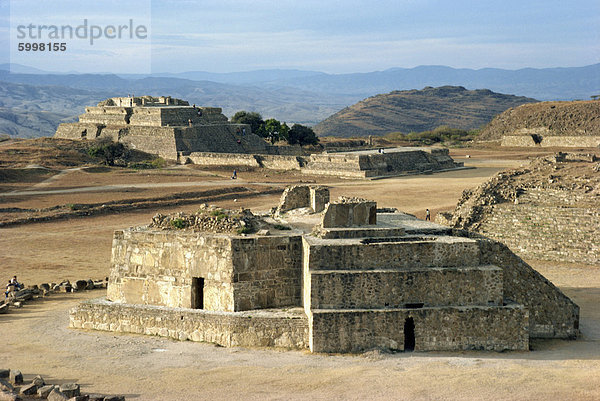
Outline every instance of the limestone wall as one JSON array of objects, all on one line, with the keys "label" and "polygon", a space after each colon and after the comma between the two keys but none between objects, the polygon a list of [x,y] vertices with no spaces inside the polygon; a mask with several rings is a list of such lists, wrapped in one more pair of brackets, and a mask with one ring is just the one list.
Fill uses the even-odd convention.
[{"label": "limestone wall", "polygon": [[203,278],[203,309],[211,311],[237,311],[288,306],[301,306],[302,244],[300,236],[241,237],[176,231],[127,230],[115,232],[107,297],[113,302],[187,308],[196,308],[193,288],[194,278]]},{"label": "limestone wall", "polygon": [[537,139],[537,143],[531,135],[504,135],[502,139],[501,145],[508,147],[529,147],[533,146],[546,147],[596,147],[600,146],[600,136],[558,136],[540,135]]},{"label": "limestone wall", "polygon": [[302,291],[301,287],[302,267],[302,240],[300,236],[270,236],[268,237],[253,237],[249,238],[237,237],[232,239],[232,260],[234,272],[233,280],[235,311],[265,308],[271,308],[302,305]]},{"label": "limestone wall", "polygon": [[323,228],[328,228],[347,227],[373,225],[376,225],[376,202],[372,201],[358,201],[354,202],[332,202],[326,205],[321,224]]},{"label": "limestone wall", "polygon": [[530,338],[576,338],[579,331],[579,307],[548,280],[512,252],[505,244],[485,239],[479,239],[478,243],[481,250],[481,263],[497,265],[503,269],[503,277],[504,297],[525,306],[529,310]]},{"label": "limestone wall", "polygon": [[192,277],[204,277],[204,309],[216,311],[235,311],[233,299],[233,268],[231,252],[231,240],[225,236],[205,236],[191,233],[184,235],[175,231],[126,231],[115,231],[113,242],[110,278],[106,297],[114,302],[175,307],[192,308]]},{"label": "limestone wall", "polygon": [[441,267],[453,267],[476,266],[480,264],[479,246],[476,241],[468,238],[450,237],[444,237],[421,240],[410,238],[406,240],[399,239],[395,242],[386,242],[363,244],[361,240],[355,239],[344,241],[319,239],[311,237],[305,237],[305,247],[310,248],[310,254],[307,260],[310,270],[351,270],[355,269],[368,270],[373,270],[385,268],[410,268],[416,266]]},{"label": "limestone wall", "polygon": [[312,155],[307,160],[303,171],[311,174],[334,175],[356,178],[397,175],[457,168],[462,166],[461,162],[457,164],[449,155],[448,149],[418,149],[402,150],[392,149],[383,153],[367,152],[319,154]]},{"label": "limestone wall", "polygon": [[126,333],[132,333],[158,336],[181,340],[213,343],[228,347],[238,346],[245,347],[278,347],[296,349],[306,349],[308,345],[308,325],[306,315],[287,313],[269,314],[262,312],[234,313],[213,312],[185,309],[168,309],[152,306],[145,306],[113,303],[104,301],[92,300],[83,303],[71,310],[69,327]]},{"label": "limestone wall", "polygon": [[403,270],[379,270],[365,271],[360,274],[353,270],[319,270],[311,272],[310,282],[311,286],[311,308],[321,309],[386,308],[403,308],[407,304],[420,304],[426,306],[475,305],[492,305],[501,306],[503,301],[502,286],[502,269],[494,266],[478,266],[459,268],[439,268],[419,267]]},{"label": "limestone wall", "polygon": [[[262,168],[281,170],[300,170],[302,163],[302,158],[298,156],[274,155],[259,154],[254,156]],[[278,151],[281,147],[277,148]]]},{"label": "limestone wall", "polygon": [[55,136],[57,138],[77,140],[86,139],[96,139],[100,134],[103,128],[97,124],[89,123],[91,124],[79,124],[63,123],[58,126]]},{"label": "limestone wall", "polygon": [[[122,142],[134,149],[153,154],[156,154],[166,159],[172,160],[177,158],[177,144],[175,139],[178,129],[169,127],[135,127],[131,126],[122,130],[118,138],[115,138],[111,136],[113,140]],[[101,136],[106,136],[105,132],[110,132],[110,129],[103,129]]]},{"label": "limestone wall", "polygon": [[203,166],[230,166],[228,167],[245,166],[259,168],[260,166],[255,156],[250,154],[215,153],[197,152],[193,152],[189,155],[183,158],[189,159],[192,163]]},{"label": "limestone wall", "polygon": [[316,311],[309,317],[310,337],[310,347],[313,352],[359,352],[376,348],[404,350],[404,325],[407,318],[412,318],[414,322],[415,351],[440,350],[486,350],[493,351],[516,350],[528,350],[529,343],[528,328],[528,312],[520,306],[506,306],[504,307],[446,307],[411,309],[396,309],[361,311],[354,310],[342,311]]}]

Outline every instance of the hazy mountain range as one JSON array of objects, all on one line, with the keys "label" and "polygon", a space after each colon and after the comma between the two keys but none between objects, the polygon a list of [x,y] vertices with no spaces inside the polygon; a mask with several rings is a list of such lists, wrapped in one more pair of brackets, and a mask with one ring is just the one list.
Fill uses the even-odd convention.
[{"label": "hazy mountain range", "polygon": [[286,122],[313,125],[342,109],[366,97],[397,90],[421,89],[427,86],[459,85],[469,89],[488,89],[498,92],[547,100],[587,99],[600,93],[600,64],[583,67],[511,70],[493,69],[457,69],[441,66],[423,66],[410,69],[396,68],[378,72],[347,74],[329,74],[313,71],[291,70],[264,70],[230,73],[187,72],[183,73],[159,73],[150,75],[80,74],[54,74],[24,66],[0,64],[0,87],[1,99],[0,132],[22,137],[52,135],[59,122],[82,114],[85,107],[108,97],[131,94],[169,95],[187,100],[198,105],[221,107],[228,117],[238,110],[258,111],[265,117],[273,117]]}]

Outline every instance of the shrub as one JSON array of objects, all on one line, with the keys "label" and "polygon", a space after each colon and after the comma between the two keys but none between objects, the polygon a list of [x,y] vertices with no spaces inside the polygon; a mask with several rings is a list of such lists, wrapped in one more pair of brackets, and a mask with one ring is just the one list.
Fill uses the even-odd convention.
[{"label": "shrub", "polygon": [[180,218],[174,218],[170,223],[172,226],[178,229],[184,229],[187,225],[186,221],[184,219]]},{"label": "shrub", "polygon": [[164,168],[166,165],[166,161],[162,158],[158,157],[156,158],[151,160],[147,160],[139,162],[129,164],[129,167],[135,169],[155,169]]},{"label": "shrub", "polygon": [[104,163],[109,166],[114,166],[116,159],[125,157],[128,150],[125,145],[119,142],[114,142],[109,139],[102,139],[95,141],[95,143],[89,147],[87,152],[89,156],[102,159]]}]

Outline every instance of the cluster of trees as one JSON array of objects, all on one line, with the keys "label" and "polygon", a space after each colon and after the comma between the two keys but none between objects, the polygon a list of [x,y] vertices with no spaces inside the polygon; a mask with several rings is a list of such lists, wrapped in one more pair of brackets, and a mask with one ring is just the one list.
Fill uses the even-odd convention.
[{"label": "cluster of trees", "polygon": [[458,145],[475,139],[479,132],[479,130],[472,130],[468,131],[463,129],[451,128],[447,126],[441,126],[432,130],[420,132],[412,132],[408,134],[404,134],[397,132],[386,135],[386,138],[393,140],[403,140],[426,145],[431,145],[435,143],[444,143],[450,145]]},{"label": "cluster of trees", "polygon": [[286,141],[291,145],[297,144],[302,145],[318,145],[319,139],[311,128],[300,124],[295,124],[290,128],[284,121],[283,123],[273,118],[264,120],[258,112],[237,111],[230,120],[234,123],[245,124],[249,124],[253,133],[265,138],[273,143],[277,141]]}]

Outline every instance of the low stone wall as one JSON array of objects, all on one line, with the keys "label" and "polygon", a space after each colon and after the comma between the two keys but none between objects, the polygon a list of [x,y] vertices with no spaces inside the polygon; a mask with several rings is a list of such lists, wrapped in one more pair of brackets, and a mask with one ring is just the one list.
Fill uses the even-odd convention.
[{"label": "low stone wall", "polygon": [[528,350],[529,344],[528,325],[528,313],[524,308],[517,306],[504,307],[443,307],[412,309],[396,309],[361,311],[357,310],[337,311],[313,311],[311,318],[310,347],[313,352],[360,352],[372,349],[381,349],[404,350],[405,342],[404,326],[407,318],[412,318],[414,323],[415,351],[435,350],[440,351],[474,350],[502,351],[507,350]]},{"label": "low stone wall", "polygon": [[[302,158],[298,156],[290,155],[266,155],[260,154],[255,156],[260,166],[264,168],[278,170],[300,170],[302,163]],[[278,151],[281,148],[277,148]]]},{"label": "low stone wall", "polygon": [[392,176],[400,174],[413,174],[428,171],[437,171],[462,167],[462,163],[455,162],[449,155],[448,149],[393,149],[383,153],[377,153],[373,151],[324,154],[314,154],[307,158],[305,167],[301,170],[306,174],[334,175],[352,178],[363,178],[383,176]]},{"label": "low stone wall", "polygon": [[188,159],[194,164],[204,166],[225,166],[230,167],[243,166],[259,168],[260,165],[255,156],[247,154],[219,153],[197,152],[193,152],[188,156],[183,156]]},{"label": "low stone wall", "polygon": [[69,327],[106,331],[152,335],[181,340],[213,343],[227,347],[277,347],[295,349],[308,349],[308,324],[306,316],[300,311],[296,313],[277,311],[262,311],[238,313],[211,312],[199,310],[170,308],[112,303],[102,300],[92,300],[80,304],[69,312]]},{"label": "low stone wall", "polygon": [[507,147],[530,147],[534,146],[545,147],[596,147],[600,146],[600,136],[556,136],[540,135],[536,136],[536,140],[530,135],[504,135],[502,139],[501,145]]}]

